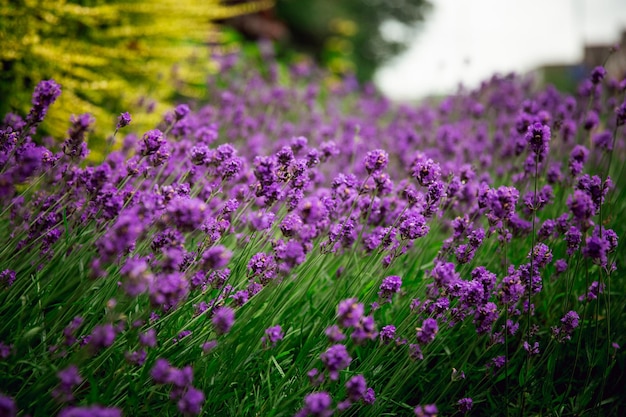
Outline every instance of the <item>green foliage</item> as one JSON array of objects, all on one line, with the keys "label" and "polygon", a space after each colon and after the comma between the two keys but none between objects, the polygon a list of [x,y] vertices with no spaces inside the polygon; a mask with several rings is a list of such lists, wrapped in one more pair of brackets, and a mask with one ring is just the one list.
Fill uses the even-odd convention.
[{"label": "green foliage", "polygon": [[399,24],[408,34],[414,26],[424,18],[424,13],[430,5],[426,0],[398,0],[394,1],[366,0],[348,0],[344,1],[326,0],[276,0],[276,14],[286,22],[293,36],[292,42],[298,47],[313,53],[323,63],[336,73],[354,72],[361,81],[369,81],[379,65],[404,49],[410,39],[392,39],[385,37],[381,29],[382,24],[390,22]]}]

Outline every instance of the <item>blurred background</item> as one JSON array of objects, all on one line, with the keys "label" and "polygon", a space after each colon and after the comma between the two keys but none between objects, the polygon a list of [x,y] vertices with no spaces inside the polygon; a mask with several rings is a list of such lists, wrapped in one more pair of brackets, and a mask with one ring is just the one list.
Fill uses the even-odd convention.
[{"label": "blurred background", "polygon": [[[43,127],[44,132],[60,137],[65,135],[70,114],[93,113],[99,124],[92,135],[97,146],[110,131],[101,128],[112,126],[120,112],[131,111],[136,129],[151,129],[167,110],[178,101],[206,99],[206,79],[220,70],[211,55],[216,49],[252,51],[261,39],[273,40],[278,61],[287,65],[304,57],[315,60],[335,77],[354,76],[362,83],[373,82],[386,95],[395,100],[418,100],[453,93],[461,84],[470,89],[495,73],[533,73],[539,81],[551,83],[565,91],[575,92],[576,84],[595,66],[605,62],[611,45],[626,42],[626,0],[234,0],[4,0],[0,0],[0,115],[12,110],[24,114],[28,111],[32,90],[40,79],[53,78],[63,85],[63,94]],[[613,54],[607,65],[610,77],[621,80],[626,73],[626,54],[623,49]]]}]

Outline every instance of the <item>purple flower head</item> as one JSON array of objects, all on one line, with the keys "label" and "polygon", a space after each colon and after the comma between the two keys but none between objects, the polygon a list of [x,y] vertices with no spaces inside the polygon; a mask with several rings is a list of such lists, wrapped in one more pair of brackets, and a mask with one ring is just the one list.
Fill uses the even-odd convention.
[{"label": "purple flower head", "polygon": [[395,339],[396,333],[396,326],[392,325],[385,325],[381,330],[379,335],[381,340],[384,344],[387,344]]},{"label": "purple flower head", "polygon": [[432,318],[426,318],[422,324],[421,328],[417,328],[417,338],[418,342],[422,345],[426,345],[430,343],[434,340],[439,328],[436,320]]},{"label": "purple flower head", "polygon": [[438,410],[435,404],[428,404],[428,405],[421,406],[423,405],[418,405],[414,410],[415,416],[418,417],[437,417]]},{"label": "purple flower head", "polygon": [[156,154],[166,143],[163,133],[159,129],[155,129],[147,132],[143,134],[140,150],[141,155],[145,156],[152,155]]},{"label": "purple flower head", "polygon": [[325,329],[325,334],[331,343],[336,343],[340,341],[345,340],[346,337],[341,330],[337,325],[333,325]]},{"label": "purple flower head", "polygon": [[487,217],[492,224],[502,220],[509,220],[515,212],[515,206],[519,198],[519,191],[514,187],[501,186],[497,189],[489,189],[485,196],[484,205],[488,210]]},{"label": "purple flower head", "polygon": [[0,416],[13,417],[17,416],[17,407],[13,398],[4,395],[0,393]]},{"label": "purple flower head", "polygon": [[409,215],[401,222],[398,229],[403,240],[404,239],[413,240],[427,235],[429,231],[429,227],[426,224],[425,218],[421,215]]},{"label": "purple flower head", "polygon": [[85,141],[85,136],[95,122],[95,118],[89,113],[85,113],[78,116],[72,115],[71,120],[72,125],[68,131],[68,137],[63,143],[62,147],[64,154],[69,156],[72,158],[83,158],[87,155],[88,151]]},{"label": "purple flower head", "polygon": [[174,112],[175,120],[177,121],[181,120],[187,116],[190,112],[190,108],[186,104],[182,104],[175,107]]},{"label": "purple flower head", "polygon": [[525,137],[531,149],[541,160],[549,148],[549,143],[551,136],[550,128],[542,123],[537,122],[529,126]]},{"label": "purple flower head", "polygon": [[120,409],[113,407],[104,407],[97,405],[91,405],[93,406],[81,407],[69,407],[64,409],[59,413],[58,417],[122,417],[122,412]]},{"label": "purple flower head", "polygon": [[468,413],[472,408],[473,404],[473,402],[472,398],[466,397],[468,398],[463,398],[458,401],[457,403],[459,412],[463,413],[464,414]]},{"label": "purple flower head", "polygon": [[342,301],[339,303],[337,316],[338,316],[339,325],[343,328],[355,327],[359,325],[360,321],[363,316],[364,312],[364,306],[362,303],[358,303],[356,298],[351,298]]},{"label": "purple flower head", "polygon": [[359,326],[355,327],[351,337],[356,344],[359,344],[367,340],[374,340],[378,335],[373,317],[374,316],[363,316],[360,321]]},{"label": "purple flower head", "polygon": [[123,114],[122,112],[118,118],[116,128],[118,130],[127,126],[131,123],[131,116],[128,112],[124,112]]},{"label": "purple flower head", "polygon": [[284,333],[280,325],[276,325],[265,330],[265,335],[261,339],[263,344],[270,344],[274,346],[280,341],[284,339]]},{"label": "purple flower head", "polygon": [[209,248],[202,255],[202,265],[203,269],[207,270],[218,269],[223,269],[227,265],[230,260],[232,256],[232,252],[221,245],[220,245]]},{"label": "purple flower head", "polygon": [[593,135],[592,140],[593,144],[598,148],[607,151],[613,151],[613,134],[609,131],[604,131]]},{"label": "purple flower head", "polygon": [[319,392],[315,393],[309,394],[304,398],[304,407],[295,415],[301,417],[309,416],[320,417],[328,417],[334,413],[330,408],[332,401],[331,396],[326,392]]},{"label": "purple flower head", "polygon": [[606,69],[602,66],[596,66],[592,71],[590,75],[590,78],[593,84],[599,84],[606,75],[607,73]]},{"label": "purple flower head", "polygon": [[385,169],[388,163],[389,159],[389,155],[384,150],[380,149],[376,149],[367,153],[364,161],[364,165],[368,173],[370,174],[374,172],[380,171]]},{"label": "purple flower head", "polygon": [[416,179],[420,185],[427,187],[437,182],[441,176],[441,170],[440,165],[429,158],[427,158],[422,155],[418,155],[418,156],[413,163],[411,173],[412,177]]},{"label": "purple flower head", "polygon": [[149,291],[151,304],[155,307],[161,307],[166,310],[173,308],[176,306],[187,297],[189,290],[189,283],[186,278],[185,275],[179,272],[159,274],[155,279]]},{"label": "purple flower head", "polygon": [[352,360],[347,351],[345,345],[339,344],[335,344],[328,348],[325,352],[320,355],[320,358],[324,364],[329,373],[331,380],[337,380],[339,376],[339,372],[349,366]]},{"label": "purple flower head", "polygon": [[477,308],[474,317],[474,324],[476,325],[477,333],[480,334],[484,334],[490,331],[493,325],[498,318],[498,309],[495,303],[489,302],[484,305]]},{"label": "purple flower head", "polygon": [[616,119],[616,124],[617,126],[621,126],[625,124],[626,122],[626,102],[625,100],[622,104],[615,109]]},{"label": "purple flower head", "polygon": [[576,189],[573,194],[568,197],[567,201],[567,205],[573,215],[575,220],[581,224],[586,225],[595,212],[595,206],[591,196],[586,192]]},{"label": "purple flower head", "polygon": [[577,312],[573,311],[569,311],[560,321],[562,323],[560,327],[552,327],[553,334],[554,334],[558,341],[562,342],[570,339],[573,332],[579,325],[580,318]]},{"label": "purple flower head", "polygon": [[52,79],[50,80],[44,80],[38,83],[38,84],[35,88],[32,98],[32,105],[33,105],[26,120],[32,124],[41,123],[46,115],[48,108],[54,103],[61,93],[61,87]]},{"label": "purple flower head", "polygon": [[534,248],[531,253],[528,254],[528,258],[530,258],[535,262],[534,266],[538,268],[542,268],[552,261],[552,253],[549,247],[542,243],[538,243]]},{"label": "purple flower head", "polygon": [[360,374],[358,374],[349,379],[345,384],[346,390],[347,395],[350,400],[354,402],[358,401],[364,398],[367,390],[367,386],[365,378]]},{"label": "purple flower head", "polygon": [[94,328],[90,336],[89,343],[95,350],[106,348],[112,345],[116,337],[116,331],[115,327],[111,324],[106,324],[102,325],[99,325]]},{"label": "purple flower head", "polygon": [[599,117],[597,113],[593,110],[589,110],[587,113],[585,118],[583,122],[583,126],[585,130],[589,130],[590,131],[596,127],[599,123]]},{"label": "purple flower head", "polygon": [[185,415],[200,415],[202,410],[202,406],[205,400],[205,396],[202,391],[191,386],[192,387],[187,387],[177,403],[178,410]]},{"label": "purple flower head", "polygon": [[369,387],[366,391],[363,397],[363,401],[364,403],[369,405],[374,404],[375,400],[376,402],[376,397],[375,392],[373,388]]},{"label": "purple flower head", "polygon": [[162,358],[158,358],[155,362],[150,372],[152,379],[158,384],[165,384],[169,382],[171,373],[174,368],[170,364],[167,360]]},{"label": "purple flower head", "polygon": [[235,314],[234,310],[228,307],[225,306],[215,309],[213,316],[211,320],[215,329],[218,334],[224,334],[229,332],[233,325],[235,320]]},{"label": "purple flower head", "polygon": [[165,221],[173,223],[180,232],[192,232],[199,229],[204,222],[206,218],[207,205],[201,200],[197,198],[188,198],[180,197],[178,198],[174,198],[168,205],[166,209],[166,213],[163,218]]},{"label": "purple flower head", "polygon": [[380,286],[380,291],[378,292],[378,296],[390,302],[393,295],[399,292],[402,284],[402,279],[398,276],[389,276],[384,278]]},{"label": "purple flower head", "polygon": [[10,287],[15,282],[16,278],[16,272],[12,270],[8,269],[4,270],[5,271],[0,272],[0,286],[6,287]]}]

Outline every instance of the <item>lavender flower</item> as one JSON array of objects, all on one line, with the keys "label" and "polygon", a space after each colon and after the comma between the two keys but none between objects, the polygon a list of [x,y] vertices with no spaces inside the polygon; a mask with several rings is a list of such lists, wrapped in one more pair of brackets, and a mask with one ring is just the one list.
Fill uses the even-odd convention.
[{"label": "lavender flower", "polygon": [[306,395],[304,402],[304,407],[295,415],[298,417],[312,416],[317,417],[328,417],[334,413],[330,409],[332,399],[330,395],[326,392],[319,392]]},{"label": "lavender flower", "polygon": [[127,126],[131,123],[131,115],[127,112],[125,112],[120,114],[117,121],[116,130],[122,129],[123,128]]},{"label": "lavender flower", "polygon": [[32,98],[32,107],[27,118],[27,122],[33,125],[43,121],[47,113],[49,107],[54,103],[61,93],[61,87],[53,80],[45,80],[38,83],[34,91]]},{"label": "lavender flower", "polygon": [[284,333],[280,325],[276,325],[265,330],[265,336],[263,336],[261,340],[264,345],[269,344],[276,347],[276,344],[284,338]]},{"label": "lavender flower", "polygon": [[339,344],[334,344],[323,353],[322,353],[320,357],[326,368],[329,373],[331,380],[337,380],[339,376],[339,372],[349,366],[352,360],[346,349],[345,345]]},{"label": "lavender flower", "polygon": [[16,272],[12,270],[8,269],[5,270],[1,272],[0,273],[0,285],[4,287],[10,287],[15,282],[16,278]]},{"label": "lavender flower", "polygon": [[62,410],[58,416],[59,417],[122,417],[122,413],[120,409],[113,407],[103,407],[99,405],[91,405],[93,406],[81,407],[69,407]]},{"label": "lavender flower", "polygon": [[341,301],[338,306],[338,311],[337,315],[338,317],[339,325],[343,328],[355,327],[359,325],[360,321],[363,316],[364,312],[364,307],[362,303],[357,303],[357,299],[353,298]]},{"label": "lavender flower", "polygon": [[416,417],[437,417],[438,410],[435,404],[429,404],[424,406],[418,405],[414,410],[414,414],[415,412]]},{"label": "lavender flower", "polygon": [[434,340],[436,335],[439,330],[438,325],[436,320],[432,318],[426,318],[422,324],[421,328],[417,328],[417,340],[421,345],[425,345],[430,343]]},{"label": "lavender flower", "polygon": [[473,401],[472,398],[466,397],[468,398],[463,398],[458,401],[457,403],[458,409],[460,413],[466,414],[471,410],[473,405]]},{"label": "lavender flower", "polygon": [[398,276],[389,276],[384,279],[380,286],[380,291],[378,292],[378,296],[388,302],[391,302],[392,295],[399,292],[402,284],[402,279]]},{"label": "lavender flower", "polygon": [[233,325],[235,320],[235,311],[228,307],[220,307],[215,310],[213,316],[211,320],[215,329],[218,334],[224,334],[229,332]]},{"label": "lavender flower", "polygon": [[388,163],[389,158],[388,153],[381,149],[376,149],[376,150],[368,152],[364,161],[364,165],[368,173],[371,174],[374,172],[380,171],[385,169]]},{"label": "lavender flower", "polygon": [[177,403],[178,410],[185,415],[200,415],[202,410],[202,406],[205,400],[205,396],[203,392],[193,387],[188,387],[184,392],[180,398]]}]

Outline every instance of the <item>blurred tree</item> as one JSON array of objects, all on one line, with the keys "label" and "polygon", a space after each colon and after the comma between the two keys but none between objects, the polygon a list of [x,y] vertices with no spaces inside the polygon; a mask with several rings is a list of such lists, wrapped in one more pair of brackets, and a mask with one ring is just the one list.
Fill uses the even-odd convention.
[{"label": "blurred tree", "polygon": [[291,35],[291,42],[312,53],[332,70],[339,73],[346,72],[354,72],[361,81],[370,80],[379,65],[404,49],[411,38],[411,33],[416,24],[424,19],[424,13],[430,8],[430,4],[425,0],[276,0],[276,15],[285,22]]},{"label": "blurred tree", "polygon": [[[249,0],[236,5],[225,5],[218,0],[0,0],[0,115],[10,111],[27,112],[33,88],[40,80],[52,78],[62,85],[63,92],[58,103],[52,109],[42,129],[60,139],[67,128],[70,114],[91,112],[104,128],[99,132],[102,138],[113,127],[118,114],[124,111],[133,113],[133,125],[153,126],[170,99],[178,95],[193,97],[204,93],[205,80],[211,65],[207,43],[217,38],[214,21],[271,7],[274,0]],[[147,110],[141,115],[140,106]]]}]

